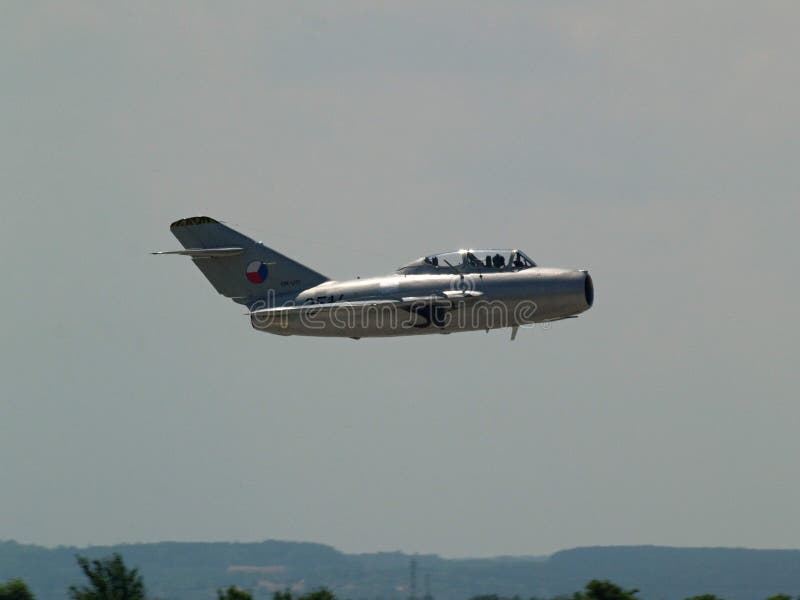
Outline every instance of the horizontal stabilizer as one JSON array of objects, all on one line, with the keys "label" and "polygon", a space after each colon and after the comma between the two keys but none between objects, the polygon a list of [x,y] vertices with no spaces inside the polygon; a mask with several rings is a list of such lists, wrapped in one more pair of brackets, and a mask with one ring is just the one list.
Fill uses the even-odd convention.
[{"label": "horizontal stabilizer", "polygon": [[211,258],[233,256],[239,255],[243,252],[243,248],[239,247],[222,247],[218,248],[199,248],[169,251],[159,251],[150,253],[156,255],[183,255],[195,258]]},{"label": "horizontal stabilizer", "polygon": [[178,220],[170,224],[170,231],[185,249],[155,254],[173,254],[189,256],[194,264],[219,293],[239,303],[250,306],[257,301],[273,296],[293,297],[300,291],[317,285],[327,280],[323,275],[208,216],[197,216]]}]

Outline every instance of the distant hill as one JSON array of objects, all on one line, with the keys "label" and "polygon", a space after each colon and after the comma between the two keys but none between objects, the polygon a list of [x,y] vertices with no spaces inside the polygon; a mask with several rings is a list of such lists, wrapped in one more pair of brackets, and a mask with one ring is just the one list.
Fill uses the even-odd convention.
[{"label": "distant hill", "polygon": [[[345,554],[323,544],[270,541],[255,543],[185,543],[171,542],[79,548],[69,547],[47,548],[8,541],[0,543],[0,581],[19,576],[26,580],[39,600],[65,600],[68,586],[83,581],[74,559],[76,552],[94,558],[119,552],[129,566],[141,569],[150,595],[167,600],[213,600],[217,588],[234,584],[252,590],[256,599],[270,598],[272,590],[292,587],[299,591],[327,585],[341,597],[353,600],[407,600],[410,556],[402,553]],[[763,600],[779,591],[796,596],[800,591],[800,550],[762,550],[714,548],[635,547],[589,547],[560,551],[547,558],[503,557],[488,559],[446,559],[433,555],[415,555],[418,566],[418,597],[423,597],[425,574],[430,575],[431,591],[436,600],[465,600],[474,595],[495,593],[503,596],[548,597],[575,592],[593,578],[608,578],[623,586],[640,588],[642,600],[679,600],[702,593],[714,593],[728,600]]]}]

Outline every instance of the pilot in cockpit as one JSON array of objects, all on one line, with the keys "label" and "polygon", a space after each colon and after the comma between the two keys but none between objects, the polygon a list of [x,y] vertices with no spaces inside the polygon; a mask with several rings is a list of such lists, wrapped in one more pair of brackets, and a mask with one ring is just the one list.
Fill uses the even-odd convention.
[{"label": "pilot in cockpit", "polygon": [[500,269],[504,267],[505,263],[505,258],[497,252],[492,258],[492,263],[495,268]]},{"label": "pilot in cockpit", "polygon": [[466,256],[470,267],[475,267],[483,266],[483,263],[471,252],[467,252]]}]

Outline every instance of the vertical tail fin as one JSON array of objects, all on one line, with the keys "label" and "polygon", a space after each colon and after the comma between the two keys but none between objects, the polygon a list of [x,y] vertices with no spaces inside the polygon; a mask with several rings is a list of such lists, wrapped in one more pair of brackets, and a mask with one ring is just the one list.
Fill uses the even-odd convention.
[{"label": "vertical tail fin", "polygon": [[169,252],[160,252],[154,254],[178,254],[190,256],[192,260],[219,293],[239,303],[249,305],[258,300],[265,298],[272,292],[276,295],[294,294],[327,280],[323,275],[301,264],[207,216],[200,216],[178,220],[171,224],[170,230],[183,246],[184,250]]}]

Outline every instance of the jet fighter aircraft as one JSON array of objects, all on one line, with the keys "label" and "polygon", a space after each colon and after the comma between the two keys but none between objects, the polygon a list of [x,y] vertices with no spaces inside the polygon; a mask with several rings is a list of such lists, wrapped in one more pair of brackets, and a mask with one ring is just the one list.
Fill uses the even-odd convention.
[{"label": "jet fighter aircraft", "polygon": [[188,255],[219,293],[247,307],[252,326],[257,330],[284,336],[292,335],[353,338],[398,336],[511,328],[511,339],[515,339],[519,326],[572,318],[592,307],[594,299],[593,281],[588,271],[540,267],[519,249],[460,250],[428,255],[411,262],[388,275],[339,281],[333,280],[207,216],[178,219],[169,228],[185,249],[152,253]]}]

